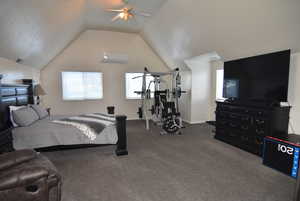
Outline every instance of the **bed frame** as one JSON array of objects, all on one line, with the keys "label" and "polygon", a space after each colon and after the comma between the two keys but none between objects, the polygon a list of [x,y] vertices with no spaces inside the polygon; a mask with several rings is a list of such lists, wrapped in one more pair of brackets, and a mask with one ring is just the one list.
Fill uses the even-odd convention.
[{"label": "bed frame", "polygon": [[[9,106],[19,106],[26,105],[34,103],[33,88],[34,88],[33,84],[25,85],[7,85],[1,84],[2,75],[0,75],[0,132],[13,128],[10,121]],[[117,145],[115,152],[117,156],[128,155],[127,144],[126,121],[127,117],[123,115],[118,115],[120,116],[116,116],[116,127],[118,136],[118,140]],[[37,149],[39,151],[51,151],[63,149],[83,148],[87,147],[98,146],[105,146],[103,145],[68,145],[64,146],[60,146],[48,147]],[[25,81],[28,83],[28,80]]]}]

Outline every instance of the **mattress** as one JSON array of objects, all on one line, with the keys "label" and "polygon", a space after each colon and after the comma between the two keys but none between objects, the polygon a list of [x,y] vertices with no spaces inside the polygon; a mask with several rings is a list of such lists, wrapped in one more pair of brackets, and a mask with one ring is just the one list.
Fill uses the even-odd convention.
[{"label": "mattress", "polygon": [[69,116],[52,116],[38,121],[31,125],[27,127],[17,127],[12,130],[14,148],[17,150],[22,149],[28,149],[49,147],[53,146],[66,145],[91,144],[99,145],[102,144],[116,144],[118,140],[118,137],[115,125],[111,125],[106,127],[93,141],[85,135],[79,130],[73,126],[67,125],[56,124],[52,122],[53,120],[60,119],[68,117]]}]

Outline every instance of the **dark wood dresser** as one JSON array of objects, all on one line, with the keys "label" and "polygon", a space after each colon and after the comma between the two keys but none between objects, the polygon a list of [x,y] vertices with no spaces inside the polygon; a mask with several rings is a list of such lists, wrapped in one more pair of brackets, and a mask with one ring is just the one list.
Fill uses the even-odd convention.
[{"label": "dark wood dresser", "polygon": [[11,105],[17,106],[20,105],[32,104],[33,96],[33,91],[31,86],[29,85],[9,85],[3,84],[1,83],[2,75],[0,75],[0,153],[6,152],[13,151],[13,140],[11,132],[12,124],[11,126],[10,119],[9,110],[8,106]]},{"label": "dark wood dresser", "polygon": [[216,133],[215,138],[250,152],[258,155],[262,155],[263,144],[265,136],[270,136],[282,139],[287,139],[288,135],[289,115],[290,107],[282,107],[276,106],[272,107],[268,107],[264,105],[254,104],[242,104],[223,102],[217,102],[216,115]]}]

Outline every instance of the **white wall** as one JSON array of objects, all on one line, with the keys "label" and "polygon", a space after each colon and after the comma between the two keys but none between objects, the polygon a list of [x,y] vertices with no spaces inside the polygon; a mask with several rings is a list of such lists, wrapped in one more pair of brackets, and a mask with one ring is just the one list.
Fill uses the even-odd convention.
[{"label": "white wall", "polygon": [[294,53],[296,54],[292,54],[291,58],[290,73],[289,88],[289,92],[288,99],[292,107],[290,115],[290,123],[289,132],[292,133],[300,134],[300,123],[299,125],[300,119],[300,79],[299,81],[300,73],[300,53]]},{"label": "white wall", "polygon": [[[192,104],[191,111],[191,123],[203,123],[209,120],[210,99],[211,95],[211,69],[210,62],[206,61],[201,61],[203,62],[196,63],[194,68],[192,68],[192,85],[191,106]],[[188,66],[192,66],[191,64]]]},{"label": "white wall", "polygon": [[[44,88],[47,93],[43,100],[44,104],[52,108],[53,114],[75,114],[97,112],[106,112],[106,107],[112,105],[116,106],[116,112],[119,114],[126,114],[130,119],[137,118],[137,109],[140,103],[138,100],[126,100],[125,95],[125,72],[142,72],[144,67],[148,67],[152,71],[168,71],[168,69],[160,59],[151,49],[138,34],[122,33],[118,32],[104,31],[89,30],[85,32],[48,65],[41,71],[41,81]],[[62,101],[61,79],[60,76],[61,71],[69,71],[98,71],[103,72],[104,82],[104,99],[95,101]],[[113,53],[122,53],[129,55],[129,64],[106,64],[101,62],[104,52]]]},{"label": "white wall", "polygon": [[23,65],[10,60],[4,58],[0,58],[0,74],[4,74],[3,75],[2,83],[9,84],[20,84],[22,83],[22,79],[32,79],[36,81],[37,82],[39,82],[40,72],[38,69]]},{"label": "white wall", "polygon": [[186,65],[191,69],[191,77],[190,81],[191,83],[191,87],[189,99],[190,105],[190,117],[189,122],[193,124],[196,123],[202,123],[210,120],[210,113],[212,105],[211,102],[212,92],[213,94],[212,87],[212,73],[211,60],[218,56],[214,52],[209,54],[205,54],[198,57],[195,57],[191,59],[185,60]]}]

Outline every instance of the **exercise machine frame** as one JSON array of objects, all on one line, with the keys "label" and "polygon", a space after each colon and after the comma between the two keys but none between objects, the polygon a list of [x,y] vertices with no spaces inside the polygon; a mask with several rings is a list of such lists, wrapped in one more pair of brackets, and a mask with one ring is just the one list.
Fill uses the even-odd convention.
[{"label": "exercise machine frame", "polygon": [[[132,79],[138,79],[142,78],[142,87],[141,91],[134,91],[141,96],[141,105],[138,110],[139,118],[145,120],[146,124],[146,129],[149,130],[150,128],[149,121],[152,120],[156,124],[162,127],[164,131],[160,134],[181,134],[181,128],[183,128],[181,115],[179,111],[179,99],[184,91],[181,90],[181,78],[180,73],[178,68],[174,70],[167,72],[150,72],[146,67],[142,76],[135,77]],[[147,77],[152,78],[147,87]],[[167,80],[165,79],[168,75],[171,79]],[[171,86],[167,84],[171,82]],[[165,87],[161,87],[164,83]]]}]

